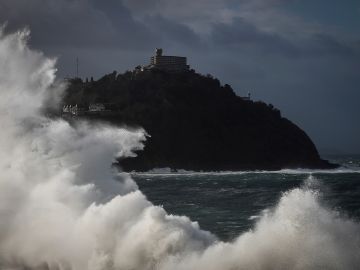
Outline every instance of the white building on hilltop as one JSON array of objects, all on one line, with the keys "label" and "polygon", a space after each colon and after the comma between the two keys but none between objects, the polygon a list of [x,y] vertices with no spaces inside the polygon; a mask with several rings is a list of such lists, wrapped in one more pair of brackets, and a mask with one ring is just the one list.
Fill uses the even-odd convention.
[{"label": "white building on hilltop", "polygon": [[163,51],[161,48],[157,48],[155,56],[151,56],[150,64],[147,68],[153,69],[153,68],[162,70],[178,72],[179,71],[184,71],[189,69],[189,65],[187,65],[187,59],[186,57],[174,56],[168,56],[162,55]]}]

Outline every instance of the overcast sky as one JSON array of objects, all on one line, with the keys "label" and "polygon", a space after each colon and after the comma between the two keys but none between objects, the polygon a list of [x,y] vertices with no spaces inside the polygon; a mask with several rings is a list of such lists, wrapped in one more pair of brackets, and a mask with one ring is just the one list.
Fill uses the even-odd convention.
[{"label": "overcast sky", "polygon": [[121,72],[141,64],[147,64],[156,47],[162,47],[165,54],[187,56],[190,65],[200,73],[211,73],[225,84],[230,83],[239,95],[245,95],[250,90],[254,99],[272,103],[281,110],[283,115],[297,124],[308,133],[321,151],[360,153],[360,0],[157,0],[0,0],[0,23],[7,22],[7,32],[26,26],[30,28],[32,35],[30,43],[33,48],[44,51],[48,55],[58,57],[59,77],[74,76],[76,71],[75,58],[80,58],[80,76],[85,77],[99,77],[114,70]]}]

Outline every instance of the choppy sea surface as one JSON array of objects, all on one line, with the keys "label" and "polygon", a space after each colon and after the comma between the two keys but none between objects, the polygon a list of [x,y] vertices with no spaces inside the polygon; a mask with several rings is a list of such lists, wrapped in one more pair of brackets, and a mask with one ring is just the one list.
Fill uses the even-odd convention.
[{"label": "choppy sea surface", "polygon": [[176,173],[166,170],[162,170],[143,173],[133,173],[132,176],[148,199],[156,205],[162,205],[169,214],[189,216],[193,221],[197,221],[202,229],[210,231],[223,240],[232,240],[240,234],[252,229],[254,225],[261,215],[275,207],[284,193],[298,187],[304,188],[308,185],[319,192],[321,201],[324,206],[338,212],[340,216],[345,216],[357,222],[360,220],[360,156],[354,155],[352,156],[335,156],[325,157],[336,163],[341,164],[340,168],[333,170],[308,170],[304,169],[294,170],[284,170],[273,172],[262,171],[252,172],[191,172],[181,171]]}]

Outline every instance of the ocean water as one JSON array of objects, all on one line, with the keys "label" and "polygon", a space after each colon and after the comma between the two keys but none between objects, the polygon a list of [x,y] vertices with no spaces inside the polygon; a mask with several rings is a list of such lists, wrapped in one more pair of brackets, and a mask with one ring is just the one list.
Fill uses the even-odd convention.
[{"label": "ocean water", "polygon": [[193,221],[198,221],[202,229],[210,231],[225,241],[231,241],[243,233],[252,229],[258,220],[264,213],[275,207],[284,193],[294,189],[309,186],[309,188],[318,192],[321,203],[331,209],[337,211],[341,215],[358,222],[360,218],[360,156],[329,156],[332,161],[342,165],[339,169],[326,171],[322,170],[285,170],[274,172],[221,172],[205,173],[185,172],[173,173],[165,170],[146,173],[136,173],[132,175],[142,191],[154,205],[162,205],[169,214],[189,216]]}]

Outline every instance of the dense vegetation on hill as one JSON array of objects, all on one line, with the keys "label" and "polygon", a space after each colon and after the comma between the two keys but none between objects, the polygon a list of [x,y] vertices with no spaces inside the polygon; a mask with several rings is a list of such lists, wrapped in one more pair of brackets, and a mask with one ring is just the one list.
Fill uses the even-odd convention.
[{"label": "dense vegetation on hill", "polygon": [[79,79],[72,79],[64,98],[64,103],[86,107],[92,103],[111,103],[111,108],[117,114],[104,116],[92,116],[118,125],[141,126],[152,136],[148,138],[144,151],[139,152],[137,157],[119,161],[121,166],[127,171],[134,170],[143,171],[155,168],[169,167],[175,169],[200,170],[232,170],[273,169],[302,167],[313,168],[329,168],[334,166],[325,161],[321,160],[315,146],[309,137],[297,126],[282,116],[279,110],[262,102],[247,101],[237,96],[229,85],[222,86],[218,80],[209,75],[204,76],[191,71],[180,73],[169,73],[158,70],[141,72],[127,72],[123,74],[112,73],[96,81],[84,82]]}]

